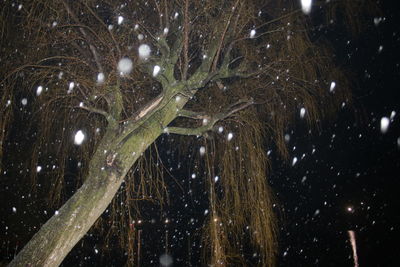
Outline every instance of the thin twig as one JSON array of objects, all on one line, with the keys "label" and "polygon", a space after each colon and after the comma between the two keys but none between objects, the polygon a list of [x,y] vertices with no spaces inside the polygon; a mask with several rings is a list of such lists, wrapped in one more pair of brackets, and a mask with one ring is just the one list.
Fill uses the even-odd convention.
[{"label": "thin twig", "polygon": [[[89,46],[89,48],[93,56],[95,62],[98,68],[99,72],[104,72],[103,69],[102,65],[100,61],[100,58],[95,47],[89,37],[86,31],[83,27],[79,27],[79,29],[82,34],[85,38]],[[62,1],[67,11],[76,23],[81,24],[78,18],[69,6],[65,1]]]},{"label": "thin twig", "polygon": [[115,46],[119,54],[119,57],[121,57],[121,51],[119,45],[111,31],[110,31],[108,27],[89,6],[85,3],[86,8],[87,8],[92,15],[105,27],[110,35],[112,40],[113,40]]},{"label": "thin twig", "polygon": [[227,22],[225,26],[225,28],[221,36],[217,51],[213,60],[212,71],[215,71],[216,69],[219,58],[219,56],[221,52],[223,44],[224,41],[233,16],[239,2],[239,0],[237,0],[233,7],[232,8],[232,13],[231,13]]},{"label": "thin twig", "polygon": [[95,113],[102,115],[107,119],[109,118],[109,114],[106,111],[92,107],[90,107],[81,105],[76,107],[90,112]]},{"label": "thin twig", "polygon": [[188,66],[189,62],[188,57],[189,35],[189,0],[185,0],[184,19],[184,29],[183,52],[183,58],[184,56],[183,63],[183,68],[182,79],[185,80],[187,79]]}]

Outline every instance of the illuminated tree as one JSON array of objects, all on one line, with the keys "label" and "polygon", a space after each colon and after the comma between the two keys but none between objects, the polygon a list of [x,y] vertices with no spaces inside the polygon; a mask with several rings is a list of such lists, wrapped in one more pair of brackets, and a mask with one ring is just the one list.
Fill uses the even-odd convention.
[{"label": "illuminated tree", "polygon": [[[57,266],[93,225],[113,200],[118,190],[123,190],[118,202],[125,201],[123,206],[113,205],[113,219],[123,221],[118,228],[123,244],[130,253],[135,232],[128,225],[136,217],[142,201],[164,202],[166,195],[163,173],[155,141],[160,135],[168,135],[181,151],[194,152],[197,164],[205,169],[210,210],[204,226],[204,241],[208,264],[226,265],[245,261],[239,251],[242,242],[249,242],[259,254],[261,265],[273,265],[277,248],[275,221],[272,209],[272,195],[267,184],[268,159],[264,148],[273,143],[283,159],[289,157],[284,138],[288,124],[304,118],[310,125],[318,123],[320,117],[335,112],[343,102],[349,102],[346,80],[333,62],[328,46],[311,38],[312,23],[306,9],[301,10],[300,1],[212,1],[166,0],[144,1],[56,1],[25,1],[19,6],[5,5],[2,9],[2,51],[1,86],[3,93],[1,101],[1,141],[6,140],[18,105],[29,102],[36,140],[29,155],[33,189],[37,183],[38,164],[43,161],[52,162],[55,167],[47,172],[50,203],[57,206],[62,203],[67,157],[74,153],[83,163],[76,180],[79,188],[42,227],[9,266]],[[341,5],[347,16],[363,5],[363,1],[314,1],[316,10],[329,19]],[[20,102],[21,94],[28,97]]]}]

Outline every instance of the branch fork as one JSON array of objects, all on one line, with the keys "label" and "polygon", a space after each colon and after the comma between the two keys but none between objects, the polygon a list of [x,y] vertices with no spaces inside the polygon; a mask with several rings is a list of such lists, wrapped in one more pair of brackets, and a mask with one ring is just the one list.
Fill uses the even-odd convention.
[{"label": "branch fork", "polygon": [[174,127],[166,127],[164,130],[165,133],[171,134],[175,134],[193,136],[204,136],[207,132],[212,130],[216,123],[234,115],[236,113],[254,104],[253,99],[241,99],[233,104],[223,112],[213,115],[209,115],[201,112],[197,112],[188,110],[184,110],[179,111],[178,116],[193,119],[199,120],[203,120],[203,125],[199,127],[194,128]]}]

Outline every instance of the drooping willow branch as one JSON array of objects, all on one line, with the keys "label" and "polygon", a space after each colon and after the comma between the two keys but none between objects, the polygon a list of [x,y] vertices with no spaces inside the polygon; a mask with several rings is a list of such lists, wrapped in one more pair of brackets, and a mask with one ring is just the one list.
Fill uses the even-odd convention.
[{"label": "drooping willow branch", "polygon": [[[83,27],[79,27],[79,30],[82,34],[86,40],[86,41],[93,56],[93,58],[98,68],[99,72],[103,73],[104,72],[99,55],[97,51],[97,50],[93,44],[92,39],[91,41],[86,31]],[[66,2],[67,1],[62,1],[62,2],[68,13],[77,24],[81,24],[78,18]]]}]

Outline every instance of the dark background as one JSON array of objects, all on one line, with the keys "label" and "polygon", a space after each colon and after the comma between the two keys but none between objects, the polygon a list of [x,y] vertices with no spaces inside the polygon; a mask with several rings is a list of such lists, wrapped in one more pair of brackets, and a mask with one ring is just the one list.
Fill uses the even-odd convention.
[{"label": "dark background", "polygon": [[[356,86],[353,107],[344,107],[335,120],[321,123],[321,127],[310,134],[306,125],[298,124],[291,128],[289,145],[291,157],[296,157],[300,160],[293,166],[288,162],[284,162],[271,151],[272,164],[271,185],[277,196],[276,211],[280,210],[280,226],[278,266],[353,266],[352,251],[347,231],[355,231],[360,266],[399,266],[397,257],[400,253],[399,236],[400,212],[400,103],[400,11],[395,0],[382,2],[382,15],[368,16],[364,22],[367,26],[362,34],[353,39],[338,26],[324,29],[323,34],[332,41],[335,49],[335,60],[352,74]],[[169,154],[169,150],[164,148],[163,155],[166,163],[171,167],[174,178],[169,180],[171,200],[171,206],[160,215],[156,207],[150,206],[146,209],[142,231],[142,266],[158,266],[159,258],[166,249],[166,230],[168,237],[168,251],[177,266],[199,266],[200,229],[207,203],[201,178],[190,179],[195,170],[186,168],[187,159]],[[34,210],[38,205],[29,198],[29,189],[19,186],[22,182],[15,177],[5,175],[0,182],[1,219],[0,224],[0,258],[8,262],[38,228],[48,217],[40,210]],[[114,249],[102,255],[100,237],[90,234],[78,244],[64,262],[63,266],[121,266],[125,259],[124,252]],[[396,112],[386,135],[380,132],[380,121],[383,116],[389,117],[392,111]],[[14,173],[19,172],[19,164],[15,161]],[[165,138],[160,138],[159,144],[169,143]],[[379,24],[375,25],[374,18],[383,18]],[[180,182],[185,190],[181,191],[175,180]],[[162,222],[166,217],[171,221],[167,224]],[[21,143],[19,153],[23,153],[24,147]],[[17,213],[13,212],[12,207],[17,207]],[[245,248],[243,253],[252,253]],[[47,214],[54,214],[50,209]],[[149,221],[154,217],[155,223]]]},{"label": "dark background", "polygon": [[[367,19],[367,30],[353,41],[346,42],[351,39],[334,29],[326,35],[332,40],[336,50],[336,59],[352,72],[358,85],[355,91],[355,112],[345,108],[339,115],[336,121],[323,125],[319,133],[310,137],[304,129],[299,125],[293,129],[294,133],[290,146],[297,146],[292,153],[298,157],[304,153],[306,157],[293,167],[276,162],[272,178],[272,185],[280,200],[284,210],[284,223],[281,229],[279,266],[352,266],[352,252],[347,230],[355,230],[360,266],[399,266],[398,256],[400,252],[400,246],[398,242],[400,219],[400,116],[400,51],[400,10],[398,1],[382,1],[382,22],[376,26],[372,18]],[[397,112],[386,135],[380,132],[380,121],[383,116],[389,117],[392,111]],[[317,149],[313,155],[310,152],[313,148]],[[379,46],[384,47],[379,53]],[[348,207],[353,208],[350,213]]]}]

